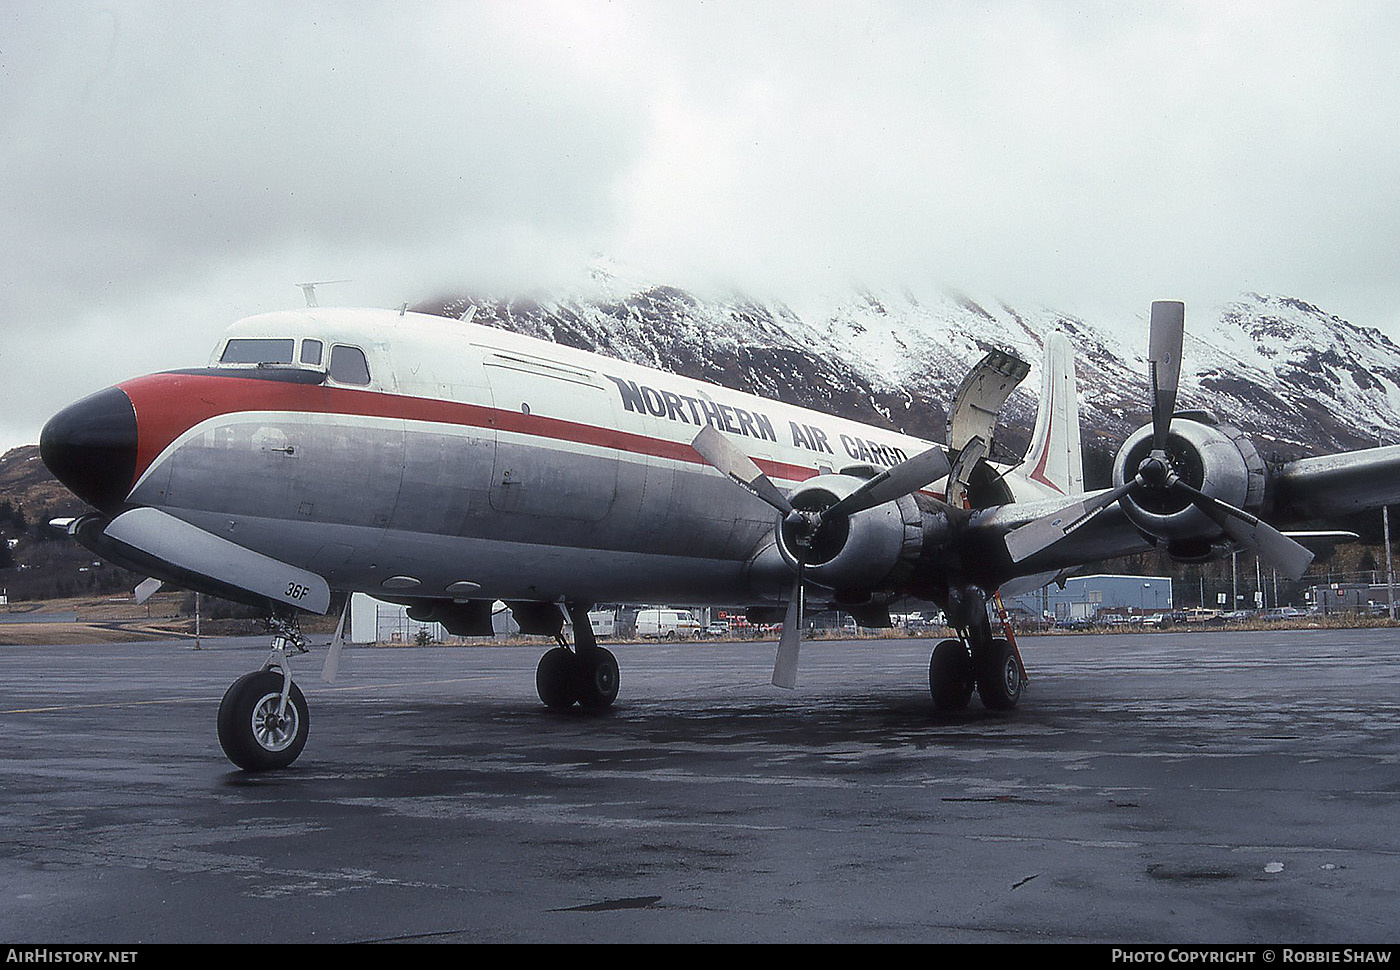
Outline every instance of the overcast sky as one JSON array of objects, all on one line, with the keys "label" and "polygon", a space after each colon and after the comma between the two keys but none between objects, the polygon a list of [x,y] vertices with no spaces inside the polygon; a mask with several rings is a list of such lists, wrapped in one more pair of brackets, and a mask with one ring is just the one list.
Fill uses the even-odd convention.
[{"label": "overcast sky", "polygon": [[321,303],[392,306],[467,287],[504,292],[569,285],[600,252],[667,283],[736,285],[795,302],[853,284],[951,287],[1093,315],[1141,316],[1158,296],[1215,306],[1246,290],[1295,295],[1359,324],[1400,332],[1400,3],[1019,3],[727,2],[265,3],[9,2],[0,8],[0,451],[36,440],[44,419],[69,401],[141,372],[203,363],[222,328],[241,315],[303,304],[298,281],[351,279],[320,291]]}]

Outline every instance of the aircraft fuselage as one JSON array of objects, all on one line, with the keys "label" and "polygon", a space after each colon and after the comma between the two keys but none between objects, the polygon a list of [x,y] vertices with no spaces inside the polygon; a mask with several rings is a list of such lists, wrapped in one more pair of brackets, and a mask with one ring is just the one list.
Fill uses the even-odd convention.
[{"label": "aircraft fuselage", "polygon": [[[131,459],[110,461],[109,479],[84,496],[110,514],[131,506],[153,507],[247,548],[322,576],[331,587],[395,597],[714,603],[771,602],[787,588],[791,574],[774,548],[774,511],[705,465],[690,443],[706,423],[727,434],[782,488],[854,465],[881,471],[930,446],[919,439],[493,328],[437,317],[388,311],[307,309],[259,315],[230,326],[205,368],[149,375],[116,385],[134,413]],[[1016,492],[1030,498],[1053,495],[1021,480]],[[111,388],[102,407],[121,409]],[[63,441],[49,441],[46,453],[63,451]]]}]

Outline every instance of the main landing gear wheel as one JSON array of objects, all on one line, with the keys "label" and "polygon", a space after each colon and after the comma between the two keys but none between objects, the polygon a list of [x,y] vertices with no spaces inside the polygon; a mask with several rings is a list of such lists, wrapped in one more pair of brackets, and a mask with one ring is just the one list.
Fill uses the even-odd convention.
[{"label": "main landing gear wheel", "polygon": [[575,695],[580,706],[589,709],[601,709],[611,706],[618,694],[620,679],[619,666],[613,654],[604,648],[596,647],[574,657],[575,667]]},{"label": "main landing gear wheel", "polygon": [[218,738],[227,757],[238,767],[248,771],[273,770],[286,767],[296,760],[305,745],[309,729],[309,714],[305,699],[297,684],[291,684],[284,708],[282,704],[284,677],[280,671],[265,669],[241,676],[226,692],[220,706],[217,719]]},{"label": "main landing gear wheel", "polygon": [[974,664],[977,690],[982,702],[987,708],[995,710],[1010,710],[1016,706],[1023,690],[1024,680],[1019,660],[1009,641],[1003,638],[994,638]]},{"label": "main landing gear wheel", "polygon": [[573,653],[564,647],[555,647],[544,654],[537,667],[536,679],[537,691],[542,702],[548,707],[555,709],[571,707],[575,700],[574,682],[575,678],[575,658]]},{"label": "main landing gear wheel", "polygon": [[565,709],[576,703],[587,709],[601,709],[611,706],[617,697],[620,683],[619,666],[613,654],[606,649],[597,647],[578,653],[573,652],[564,647],[555,647],[544,654],[537,668],[536,679],[537,691],[542,702],[551,709]]},{"label": "main landing gear wheel", "polygon": [[966,707],[970,700],[974,687],[974,680],[971,658],[965,645],[960,640],[948,639],[937,644],[932,654],[929,667],[929,686],[935,709],[943,711],[960,710]]}]

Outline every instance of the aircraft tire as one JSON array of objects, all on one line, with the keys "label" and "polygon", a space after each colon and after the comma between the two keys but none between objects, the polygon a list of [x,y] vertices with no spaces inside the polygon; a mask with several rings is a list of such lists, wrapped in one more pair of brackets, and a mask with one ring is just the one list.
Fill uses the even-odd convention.
[{"label": "aircraft tire", "polygon": [[570,707],[575,701],[575,655],[563,647],[554,647],[544,654],[537,667],[536,680],[537,692],[542,702],[548,707],[554,709],[562,709]]},{"label": "aircraft tire", "polygon": [[969,702],[974,688],[974,682],[971,659],[964,645],[958,640],[946,639],[937,644],[932,653],[929,668],[929,686],[935,709],[945,711],[964,709]]},{"label": "aircraft tire", "polygon": [[290,688],[285,716],[277,715],[283,683],[282,672],[266,669],[244,675],[232,684],[224,696],[217,717],[217,733],[222,748],[232,763],[246,771],[263,771],[284,768],[293,763],[304,748],[309,732],[309,710],[300,688],[294,682]]},{"label": "aircraft tire", "polygon": [[580,706],[590,709],[601,709],[611,706],[617,697],[620,683],[620,670],[614,655],[604,648],[597,647],[576,658],[576,670],[575,693]]},{"label": "aircraft tire", "polygon": [[1024,684],[1019,662],[1009,641],[1002,637],[991,640],[990,648],[983,652],[976,666],[976,684],[978,693],[984,706],[993,710],[1009,710],[1015,708],[1021,695]]}]

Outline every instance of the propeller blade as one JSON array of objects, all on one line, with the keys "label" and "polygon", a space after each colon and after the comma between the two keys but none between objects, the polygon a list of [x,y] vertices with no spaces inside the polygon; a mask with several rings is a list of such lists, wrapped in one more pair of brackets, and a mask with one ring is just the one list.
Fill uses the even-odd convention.
[{"label": "propeller blade", "polygon": [[1138,482],[1133,480],[1110,490],[1067,505],[1049,515],[1043,516],[1007,533],[1004,542],[1013,562],[1019,562],[1055,544],[1090,521],[1106,508],[1115,503]]},{"label": "propeller blade", "polygon": [[134,594],[136,604],[143,604],[163,586],[163,581],[152,577],[148,577],[135,587]]},{"label": "propeller blade", "polygon": [[950,466],[947,456],[940,447],[935,446],[876,475],[843,499],[823,512],[822,519],[853,514],[912,493],[949,474]]},{"label": "propeller blade", "polygon": [[794,585],[786,612],[772,679],[773,685],[785,689],[794,689],[796,685],[802,619],[803,567],[799,564]]},{"label": "propeller blade", "polygon": [[1314,557],[1313,553],[1269,524],[1246,512],[1210,496],[1177,479],[1172,488],[1190,496],[1194,504],[1221,527],[1230,538],[1274,567],[1289,580],[1297,580],[1304,574]]},{"label": "propeller blade", "polygon": [[334,684],[338,675],[341,655],[347,637],[350,631],[348,630],[353,594],[347,593],[346,600],[339,619],[335,633],[331,641],[321,675],[323,683]]},{"label": "propeller blade", "polygon": [[1153,444],[1154,451],[1164,451],[1171,420],[1174,412],[1179,382],[1184,331],[1184,304],[1178,301],[1155,301],[1151,309],[1148,362],[1152,396]]},{"label": "propeller blade", "polygon": [[793,512],[793,507],[781,490],[760,470],[756,464],[725,436],[708,423],[693,440],[692,446],[709,464],[780,512],[787,514]]}]

